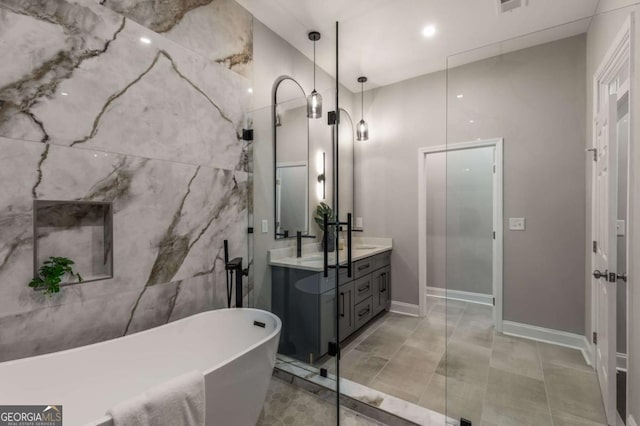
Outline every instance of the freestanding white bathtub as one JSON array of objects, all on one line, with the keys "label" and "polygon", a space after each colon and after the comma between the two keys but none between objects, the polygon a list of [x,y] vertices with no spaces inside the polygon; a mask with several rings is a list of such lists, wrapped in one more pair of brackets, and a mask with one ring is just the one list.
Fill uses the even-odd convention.
[{"label": "freestanding white bathtub", "polygon": [[119,402],[142,393],[149,388],[196,369],[205,375],[207,425],[238,426],[255,425],[262,408],[274,365],[281,327],[281,322],[278,317],[268,312],[254,309],[224,309],[205,312],[129,336],[73,349],[34,357],[0,363],[0,405],[63,405],[63,425],[70,426],[90,424],[105,426],[114,424],[105,412]]}]

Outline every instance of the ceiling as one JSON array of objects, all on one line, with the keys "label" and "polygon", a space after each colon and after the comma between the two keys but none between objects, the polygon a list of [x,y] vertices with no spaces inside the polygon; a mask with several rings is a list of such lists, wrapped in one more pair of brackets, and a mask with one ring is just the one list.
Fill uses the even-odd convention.
[{"label": "ceiling", "polygon": [[[442,69],[468,62],[585,32],[598,6],[598,0],[527,0],[527,6],[502,14],[498,14],[498,0],[250,0],[237,0],[258,19],[311,59],[314,49],[306,34],[311,30],[319,30],[323,35],[317,46],[317,64],[330,74],[335,75],[335,22],[339,20],[340,74],[341,83],[354,91],[360,90],[356,79],[360,74],[369,77],[368,88],[385,85]],[[428,25],[436,26],[436,34],[430,38],[422,36],[422,29]],[[473,52],[466,52],[483,46],[489,46]],[[490,46],[505,40],[509,42]]]}]

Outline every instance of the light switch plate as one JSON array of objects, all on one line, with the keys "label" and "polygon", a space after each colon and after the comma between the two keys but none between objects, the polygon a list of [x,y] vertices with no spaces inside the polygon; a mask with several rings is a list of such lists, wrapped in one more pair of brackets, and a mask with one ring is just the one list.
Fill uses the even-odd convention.
[{"label": "light switch plate", "polygon": [[363,218],[361,217],[356,217],[355,223],[355,227],[360,229],[363,228]]},{"label": "light switch plate", "polygon": [[261,221],[261,229],[262,233],[267,233],[268,231],[268,219],[267,221],[266,219]]},{"label": "light switch plate", "polygon": [[524,231],[525,229],[525,218],[509,218],[509,230],[518,231]]}]

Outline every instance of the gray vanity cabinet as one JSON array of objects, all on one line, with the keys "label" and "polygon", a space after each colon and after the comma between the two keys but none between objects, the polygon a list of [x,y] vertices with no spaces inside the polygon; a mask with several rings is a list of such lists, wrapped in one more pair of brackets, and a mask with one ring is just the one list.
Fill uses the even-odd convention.
[{"label": "gray vanity cabinet", "polygon": [[328,348],[328,342],[334,337],[335,299],[335,272],[331,270],[328,279],[318,272],[284,267],[272,267],[272,291],[271,310],[284,322],[280,338],[279,352],[297,359],[311,363],[327,352]]},{"label": "gray vanity cabinet", "polygon": [[354,283],[355,291],[355,298],[354,303],[357,304],[372,296],[373,292],[373,274],[369,274],[357,279],[356,279]]},{"label": "gray vanity cabinet", "polygon": [[358,260],[353,263],[353,278],[348,278],[346,269],[340,269],[340,285],[337,296],[335,290],[335,270],[330,270],[328,279],[324,277],[322,272],[318,272],[279,266],[272,266],[272,312],[282,320],[283,324],[278,352],[309,363],[313,363],[328,352],[329,342],[335,341],[335,321],[337,308],[340,341],[343,341],[363,326],[376,315],[389,307],[391,284],[390,280],[389,251],[381,254]]}]

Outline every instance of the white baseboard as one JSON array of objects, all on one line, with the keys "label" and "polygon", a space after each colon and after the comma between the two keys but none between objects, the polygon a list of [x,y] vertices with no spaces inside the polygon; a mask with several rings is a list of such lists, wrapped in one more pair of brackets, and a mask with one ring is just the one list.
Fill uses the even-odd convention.
[{"label": "white baseboard", "polygon": [[479,293],[456,290],[427,286],[427,296],[463,301],[473,303],[488,305],[493,306],[493,296],[489,294],[485,294]]},{"label": "white baseboard", "polygon": [[419,305],[416,305],[407,303],[392,301],[391,304],[390,311],[395,313],[407,315],[417,317],[419,317],[420,309]]},{"label": "white baseboard", "polygon": [[629,414],[628,419],[627,426],[638,426],[638,425],[635,420],[631,414]]},{"label": "white baseboard", "polygon": [[567,332],[540,327],[536,326],[508,321],[503,321],[503,333],[509,335],[525,338],[542,342],[549,343],[580,350],[587,364],[592,365],[591,358],[591,351],[589,343],[585,336]]},{"label": "white baseboard", "polygon": [[618,370],[627,371],[627,354],[621,353],[617,353],[616,356],[616,369]]},{"label": "white baseboard", "polygon": [[584,338],[582,352],[588,365],[592,367],[595,371],[595,366],[594,362],[595,356],[595,345],[592,344],[585,336]]},{"label": "white baseboard", "polygon": [[625,426],[625,423],[620,414],[616,409],[616,426]]}]

